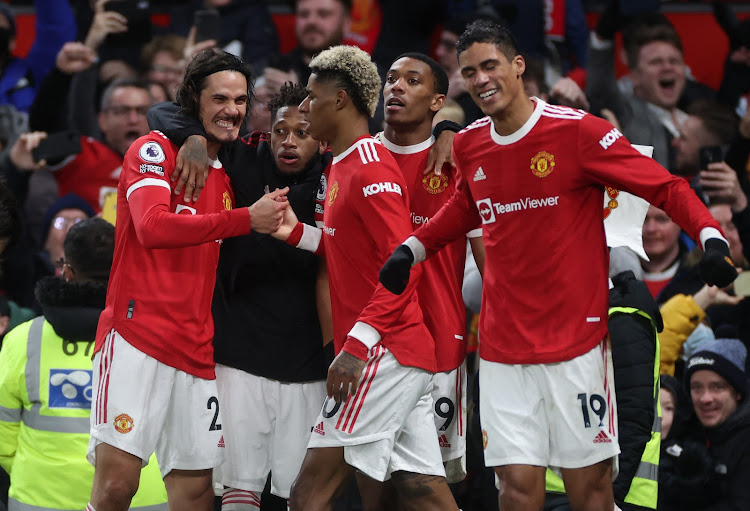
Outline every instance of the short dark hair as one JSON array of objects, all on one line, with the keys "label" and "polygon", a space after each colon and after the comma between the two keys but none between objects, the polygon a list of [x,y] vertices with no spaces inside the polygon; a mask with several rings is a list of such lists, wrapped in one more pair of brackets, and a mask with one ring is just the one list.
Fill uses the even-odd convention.
[{"label": "short dark hair", "polygon": [[71,267],[76,275],[93,280],[108,281],[113,259],[115,234],[115,230],[113,225],[99,217],[85,219],[71,227],[66,237],[63,245],[66,261]]},{"label": "short dark hair", "polygon": [[446,72],[440,64],[430,57],[422,53],[416,52],[408,52],[400,55],[394,60],[394,62],[402,58],[409,58],[421,61],[428,65],[432,72],[434,83],[434,92],[445,95],[448,93],[449,79]]},{"label": "short dark hair", "polygon": [[213,48],[202,51],[188,64],[183,81],[177,91],[177,100],[182,112],[195,118],[199,118],[200,106],[200,95],[205,86],[206,79],[211,75],[223,71],[235,71],[244,75],[247,82],[248,110],[253,97],[253,84],[254,78],[252,68],[239,58],[227,52]]},{"label": "short dark hair", "polygon": [[279,93],[275,94],[270,100],[267,105],[271,118],[272,125],[275,121],[278,110],[284,107],[297,107],[306,98],[307,94],[305,87],[297,83],[285,82],[281,87]]},{"label": "short dark hair", "polygon": [[116,89],[130,87],[142,89],[151,97],[149,86],[147,81],[137,78],[123,78],[114,81],[107,85],[102,94],[100,102],[100,110],[103,111],[109,107],[110,98]]},{"label": "short dark hair", "polygon": [[505,56],[510,61],[520,54],[518,44],[515,37],[511,31],[505,27],[488,19],[479,19],[470,23],[458,39],[456,50],[458,55],[465,51],[472,45],[476,43],[485,43],[494,44]]},{"label": "short dark hair", "polygon": [[690,105],[687,110],[688,114],[697,118],[701,121],[706,132],[717,139],[717,145],[725,145],[730,143],[735,137],[738,131],[739,125],[739,118],[733,109],[725,105],[709,100],[697,100]]},{"label": "short dark hair", "polygon": [[0,238],[8,240],[6,250],[15,244],[20,237],[22,230],[22,221],[17,201],[13,193],[1,179],[0,182]]},{"label": "short dark hair", "polygon": [[[336,0],[341,4],[342,4],[347,12],[350,12],[353,6],[353,0]],[[291,0],[290,2],[293,9],[296,13],[297,6],[300,0]]]},{"label": "short dark hair", "polygon": [[637,67],[641,50],[643,46],[653,42],[664,42],[669,44],[676,48],[681,53],[683,53],[683,48],[680,37],[676,30],[668,21],[664,22],[659,22],[657,18],[652,21],[653,24],[644,23],[635,25],[625,33],[628,35],[623,34],[624,40],[624,45],[628,67],[633,70]]}]

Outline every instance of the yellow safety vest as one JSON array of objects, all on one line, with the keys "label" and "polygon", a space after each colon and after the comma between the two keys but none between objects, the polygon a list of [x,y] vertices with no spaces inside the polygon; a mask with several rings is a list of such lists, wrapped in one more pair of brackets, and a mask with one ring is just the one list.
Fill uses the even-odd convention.
[{"label": "yellow safety vest", "polygon": [[[658,472],[661,437],[661,411],[659,397],[659,369],[660,365],[659,354],[660,353],[658,336],[654,325],[654,331],[656,343],[655,352],[653,389],[654,395],[655,413],[651,431],[651,437],[644,449],[640,463],[634,476],[628,493],[624,499],[625,503],[656,510],[658,494]],[[546,470],[546,492],[565,493],[565,488],[562,479],[549,469]],[[653,319],[644,312],[635,308],[625,307],[611,307],[609,311],[609,317],[616,313],[631,314],[638,314],[648,319],[653,326]]]},{"label": "yellow safety vest", "polygon": [[[6,335],[0,354],[0,464],[11,476],[9,495],[9,511],[56,510],[79,510],[85,508],[90,499],[95,468],[86,460],[89,438],[91,401],[93,397],[92,364],[93,342],[63,340],[43,317],[38,317],[19,326]],[[154,456],[142,471],[139,488],[130,508],[144,511],[167,511],[167,494]]]}]

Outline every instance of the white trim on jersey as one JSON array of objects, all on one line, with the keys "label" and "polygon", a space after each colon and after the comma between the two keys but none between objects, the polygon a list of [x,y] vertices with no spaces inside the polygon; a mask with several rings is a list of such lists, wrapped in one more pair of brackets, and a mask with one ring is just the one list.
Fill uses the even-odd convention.
[{"label": "white trim on jersey", "polygon": [[470,239],[474,238],[478,238],[483,236],[483,232],[481,226],[480,228],[474,229],[468,232],[467,231],[466,237]]},{"label": "white trim on jersey", "polygon": [[434,144],[435,140],[434,136],[430,135],[430,137],[426,140],[417,144],[406,146],[397,145],[390,141],[385,137],[384,132],[380,132],[377,136],[379,141],[392,153],[401,154],[416,154],[421,152],[432,146]]},{"label": "white trim on jersey", "polygon": [[322,229],[302,223],[303,232],[299,242],[298,243],[296,248],[302,249],[311,252],[316,252],[320,244],[322,236]]},{"label": "white trim on jersey", "polygon": [[542,114],[544,108],[547,103],[540,99],[536,98],[532,98],[536,103],[533,113],[531,115],[524,125],[515,132],[509,135],[505,136],[498,134],[494,126],[494,122],[492,122],[490,129],[490,134],[493,141],[499,145],[509,145],[517,142],[527,135],[531,131],[538,121]]},{"label": "white trim on jersey", "polygon": [[426,258],[426,250],[424,246],[420,240],[414,236],[410,236],[403,244],[410,248],[412,252],[414,257],[414,261],[412,265],[416,264],[425,260]]},{"label": "white trim on jersey", "polygon": [[368,324],[360,321],[357,321],[349,333],[348,336],[355,338],[363,344],[369,349],[373,348],[381,340],[381,336],[375,328]]},{"label": "white trim on jersey", "polygon": [[573,116],[579,118],[583,117],[588,113],[583,110],[563,106],[546,104],[544,108],[544,114],[562,115],[567,116]]},{"label": "white trim on jersey", "polygon": [[367,137],[359,139],[343,152],[336,156],[334,156],[332,164],[337,164],[350,154],[356,149],[359,153],[363,164],[370,163],[374,161],[379,161],[375,144],[382,145],[379,141],[371,137]]},{"label": "white trim on jersey", "polygon": [[700,231],[699,236],[700,241],[703,248],[705,251],[705,244],[707,240],[713,238],[717,238],[722,240],[729,245],[728,241],[723,237],[720,231],[712,227],[705,227]]},{"label": "white trim on jersey", "polygon": [[486,125],[491,122],[490,118],[488,116],[479,119],[475,121],[463,129],[459,131],[459,133],[463,133]]},{"label": "white trim on jersey", "polygon": [[223,167],[223,166],[219,159],[210,159],[209,157],[209,165],[213,168],[218,169]]},{"label": "white trim on jersey", "polygon": [[126,193],[126,200],[128,200],[132,193],[138,189],[147,186],[160,186],[165,188],[171,193],[171,189],[168,183],[162,180],[154,178],[145,178],[138,181],[129,187]]}]

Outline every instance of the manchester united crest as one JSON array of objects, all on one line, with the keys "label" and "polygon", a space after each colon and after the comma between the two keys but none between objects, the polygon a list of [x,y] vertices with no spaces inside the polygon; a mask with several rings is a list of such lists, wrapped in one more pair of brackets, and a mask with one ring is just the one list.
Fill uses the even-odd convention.
[{"label": "manchester united crest", "polygon": [[553,171],[555,164],[553,155],[545,151],[540,151],[532,158],[530,168],[535,175],[541,178],[545,177]]},{"label": "manchester united crest", "polygon": [[228,191],[225,191],[222,196],[222,200],[225,210],[231,210],[232,208],[232,202],[231,197]]},{"label": "manchester united crest", "polygon": [[117,432],[125,434],[130,432],[133,429],[134,425],[133,419],[128,415],[123,413],[117,416],[114,421],[114,426]]},{"label": "manchester united crest", "polygon": [[448,186],[448,179],[447,175],[436,175],[433,170],[431,173],[423,177],[422,181],[424,189],[431,194],[438,194],[443,192]]},{"label": "manchester united crest", "polygon": [[329,206],[332,205],[336,198],[338,194],[339,188],[338,182],[336,180],[331,186],[328,195],[328,202]]},{"label": "manchester united crest", "polygon": [[617,189],[607,186],[606,185],[605,189],[608,199],[607,203],[603,210],[603,218],[607,219],[611,212],[619,206],[617,199],[619,192]]}]

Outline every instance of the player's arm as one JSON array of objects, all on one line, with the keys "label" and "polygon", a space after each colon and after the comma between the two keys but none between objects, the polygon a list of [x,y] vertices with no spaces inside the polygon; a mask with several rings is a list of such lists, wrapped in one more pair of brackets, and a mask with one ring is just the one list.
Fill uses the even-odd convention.
[{"label": "player's arm", "polygon": [[[409,268],[424,260],[455,240],[465,236],[470,230],[478,228],[482,223],[467,183],[459,170],[457,174],[457,181],[456,190],[449,200],[428,223],[418,229],[393,251],[392,255],[386,262],[380,272],[380,280],[387,289],[396,294],[403,292],[409,279]],[[454,161],[458,161],[454,153]]]},{"label": "player's arm", "polygon": [[699,241],[705,253],[700,265],[701,276],[709,284],[725,287],[735,279],[737,274],[729,254],[728,244],[722,233],[718,224],[685,180],[671,174],[654,160],[641,154],[616,130],[608,122],[587,114],[579,123],[579,138],[578,142],[579,158],[584,176],[604,185],[609,185],[641,197],[666,212],[692,239]]},{"label": "player's arm", "polygon": [[0,439],[0,467],[10,474],[16,453],[20,426],[24,409],[22,396],[25,385],[26,345],[25,341],[28,336],[29,324],[18,327],[7,334],[3,342],[3,346],[0,352]]},{"label": "player's arm", "polygon": [[481,229],[479,229],[479,236],[466,236],[468,237],[474,259],[475,262],[481,276],[483,276],[484,265],[486,253],[481,233]]},{"label": "player's arm", "polygon": [[325,258],[325,245],[322,228],[314,227],[299,221],[290,205],[284,212],[283,220],[279,228],[271,233],[273,237],[285,242],[294,247],[314,253]]}]

